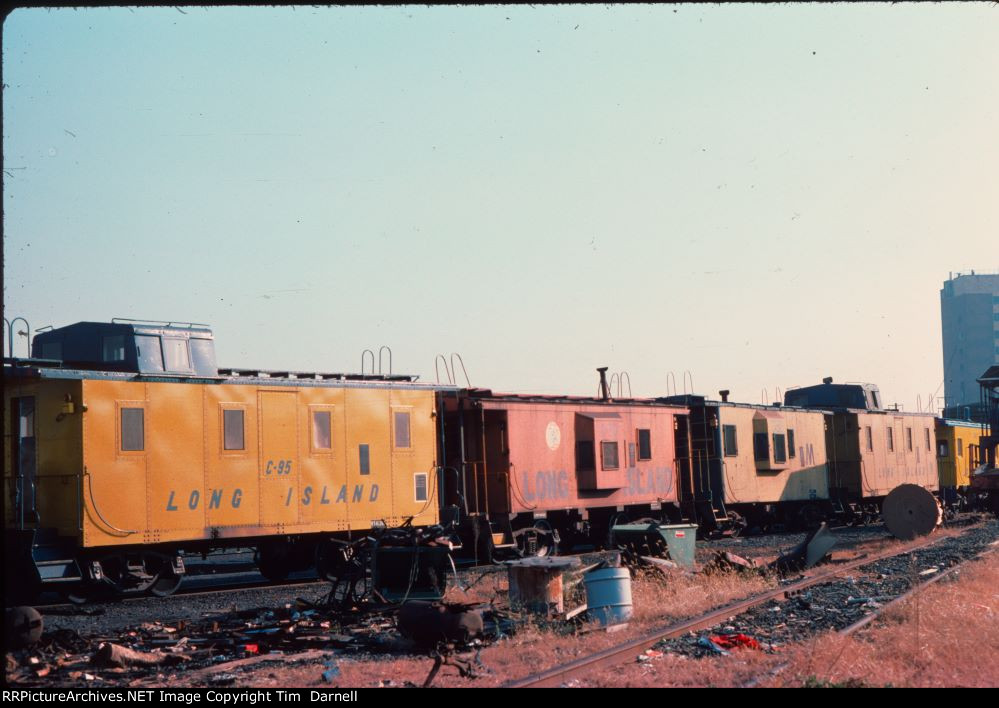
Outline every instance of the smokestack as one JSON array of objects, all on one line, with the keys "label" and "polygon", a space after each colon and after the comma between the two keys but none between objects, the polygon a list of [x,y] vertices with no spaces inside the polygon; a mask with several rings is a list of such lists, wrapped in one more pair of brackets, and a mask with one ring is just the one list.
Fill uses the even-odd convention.
[{"label": "smokestack", "polygon": [[826,377],[822,379],[823,384],[830,384],[834,381],[832,377]]},{"label": "smokestack", "polygon": [[599,367],[597,370],[600,376],[600,384],[601,400],[609,400],[610,397],[606,377],[606,373],[609,367]]},{"label": "smokestack", "polygon": [[728,397],[730,393],[730,390],[720,390],[719,393],[722,402],[726,402],[728,401]]}]

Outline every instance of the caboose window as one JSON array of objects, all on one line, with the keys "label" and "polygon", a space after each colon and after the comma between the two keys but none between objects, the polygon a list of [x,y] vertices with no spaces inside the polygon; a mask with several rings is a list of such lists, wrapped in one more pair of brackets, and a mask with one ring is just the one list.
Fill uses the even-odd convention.
[{"label": "caboose window", "polygon": [[428,500],[427,473],[419,473],[414,476],[415,482],[415,501],[420,502],[424,502]]},{"label": "caboose window", "polygon": [[774,462],[781,463],[786,462],[787,457],[785,444],[785,435],[783,434],[774,433],[772,436],[773,438],[774,454]]},{"label": "caboose window", "polygon": [[62,360],[62,342],[44,342],[41,346],[41,357],[45,359]]},{"label": "caboose window", "polygon": [[959,438],[957,440],[957,453],[958,457],[963,457],[963,439]]},{"label": "caboose window", "polygon": [[906,431],[906,438],[907,448],[909,452],[913,451],[912,428],[907,426]]},{"label": "caboose window", "polygon": [[638,460],[652,460],[651,441],[651,431],[647,429],[638,429]]},{"label": "caboose window", "polygon": [[927,452],[931,450],[931,444],[930,431],[927,427],[925,430],[925,440]]},{"label": "caboose window", "polygon": [[102,358],[104,362],[117,362],[125,360],[125,339],[124,335],[114,335],[112,336],[106,336],[102,338]]},{"label": "caboose window", "polygon": [[736,429],[736,425],[723,425],[724,456],[737,456],[738,452]]},{"label": "caboose window", "polygon": [[331,415],[329,411],[313,411],[312,423],[313,437],[313,448],[317,450],[331,450]]},{"label": "caboose window", "polygon": [[894,451],[894,441],[893,428],[889,427],[887,429],[887,445],[888,451]]},{"label": "caboose window", "polygon": [[121,408],[121,451],[144,451],[144,410],[141,408]]},{"label": "caboose window", "polygon": [[601,441],[601,468],[604,470],[613,470],[619,468],[618,453],[618,443],[615,441]]},{"label": "caboose window", "polygon": [[764,462],[768,462],[770,458],[768,438],[766,433],[754,433],[754,457],[755,461]]},{"label": "caboose window", "polygon": [[369,444],[359,444],[359,459],[360,475],[370,475],[370,461]]},{"label": "caboose window", "polygon": [[394,412],[395,434],[395,448],[408,448],[411,446],[410,433],[410,414],[407,412]]},{"label": "caboose window", "polygon": [[239,409],[228,409],[223,411],[224,431],[224,450],[245,450],[244,429],[244,411]]},{"label": "caboose window", "polygon": [[594,446],[592,441],[577,441],[576,450],[576,460],[577,470],[584,471],[591,471],[595,469]]},{"label": "caboose window", "polygon": [[795,438],[793,429],[788,429],[787,434],[788,456],[793,459],[795,456]]},{"label": "caboose window", "polygon": [[866,439],[867,449],[869,451],[873,451],[873,445],[872,428],[869,426],[865,426]]},{"label": "caboose window", "polygon": [[938,457],[943,458],[949,457],[949,445],[947,440],[938,440]]},{"label": "caboose window", "polygon": [[187,339],[171,338],[164,337],[162,341],[164,355],[165,367],[166,371],[189,371],[191,370]]},{"label": "caboose window", "polygon": [[159,336],[141,335],[136,335],[135,338],[139,368],[143,372],[159,372],[163,371],[163,356]]}]

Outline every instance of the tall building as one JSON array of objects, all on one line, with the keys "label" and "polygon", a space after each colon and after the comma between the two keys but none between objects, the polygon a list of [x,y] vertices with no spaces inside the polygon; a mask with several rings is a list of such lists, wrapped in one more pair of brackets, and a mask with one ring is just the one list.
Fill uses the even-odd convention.
[{"label": "tall building", "polygon": [[952,274],[941,289],[941,302],[944,378],[945,413],[964,417],[961,413],[965,406],[974,412],[980,401],[980,387],[976,380],[990,367],[999,364],[999,274],[978,274],[972,272]]}]

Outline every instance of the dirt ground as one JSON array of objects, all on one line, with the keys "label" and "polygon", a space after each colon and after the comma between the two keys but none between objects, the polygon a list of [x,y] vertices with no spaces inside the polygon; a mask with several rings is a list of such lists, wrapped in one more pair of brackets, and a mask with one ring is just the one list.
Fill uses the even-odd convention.
[{"label": "dirt ground", "polygon": [[[867,628],[846,639],[833,633],[818,635],[807,643],[777,647],[773,654],[741,649],[728,656],[701,659],[669,654],[595,673],[585,681],[573,680],[569,686],[642,687],[708,687],[757,685],[777,687],[826,686],[968,686],[999,687],[999,552],[995,552],[957,572],[954,579],[936,583]],[[654,576],[634,581],[635,618],[626,630],[613,633],[594,631],[581,635],[565,635],[537,626],[480,651],[482,667],[477,678],[462,677],[457,666],[443,665],[433,686],[491,687],[644,634],[654,628],[773,587],[774,579],[725,574],[692,576],[676,572],[667,583]],[[331,681],[323,681],[322,674],[331,664],[259,669],[246,677],[248,686],[421,686],[434,662],[428,657],[357,660],[345,657],[332,660],[338,675]],[[503,593],[502,576],[493,576],[493,587],[477,588],[477,598]]]}]

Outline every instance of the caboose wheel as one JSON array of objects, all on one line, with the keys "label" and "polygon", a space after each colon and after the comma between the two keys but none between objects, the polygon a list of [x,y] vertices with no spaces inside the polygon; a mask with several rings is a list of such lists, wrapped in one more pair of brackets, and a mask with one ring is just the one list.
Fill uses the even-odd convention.
[{"label": "caboose wheel", "polygon": [[69,589],[63,590],[61,593],[62,597],[68,602],[75,605],[80,605],[85,604],[91,601],[93,597],[93,590],[95,589],[88,584],[82,584]]},{"label": "caboose wheel", "polygon": [[809,503],[800,507],[797,513],[797,520],[802,529],[806,531],[811,531],[818,527],[824,519],[822,510],[817,504]]},{"label": "caboose wheel", "polygon": [[275,582],[285,580],[292,570],[292,564],[287,544],[271,544],[262,544],[257,550],[255,556],[255,561],[261,574],[269,580]]},{"label": "caboose wheel", "polygon": [[182,583],[182,576],[171,573],[164,573],[149,587],[149,593],[157,597],[167,597],[175,593]]},{"label": "caboose wheel", "polygon": [[547,520],[541,519],[535,522],[534,527],[537,531],[537,551],[536,555],[540,557],[557,555],[558,537],[557,533]]}]

